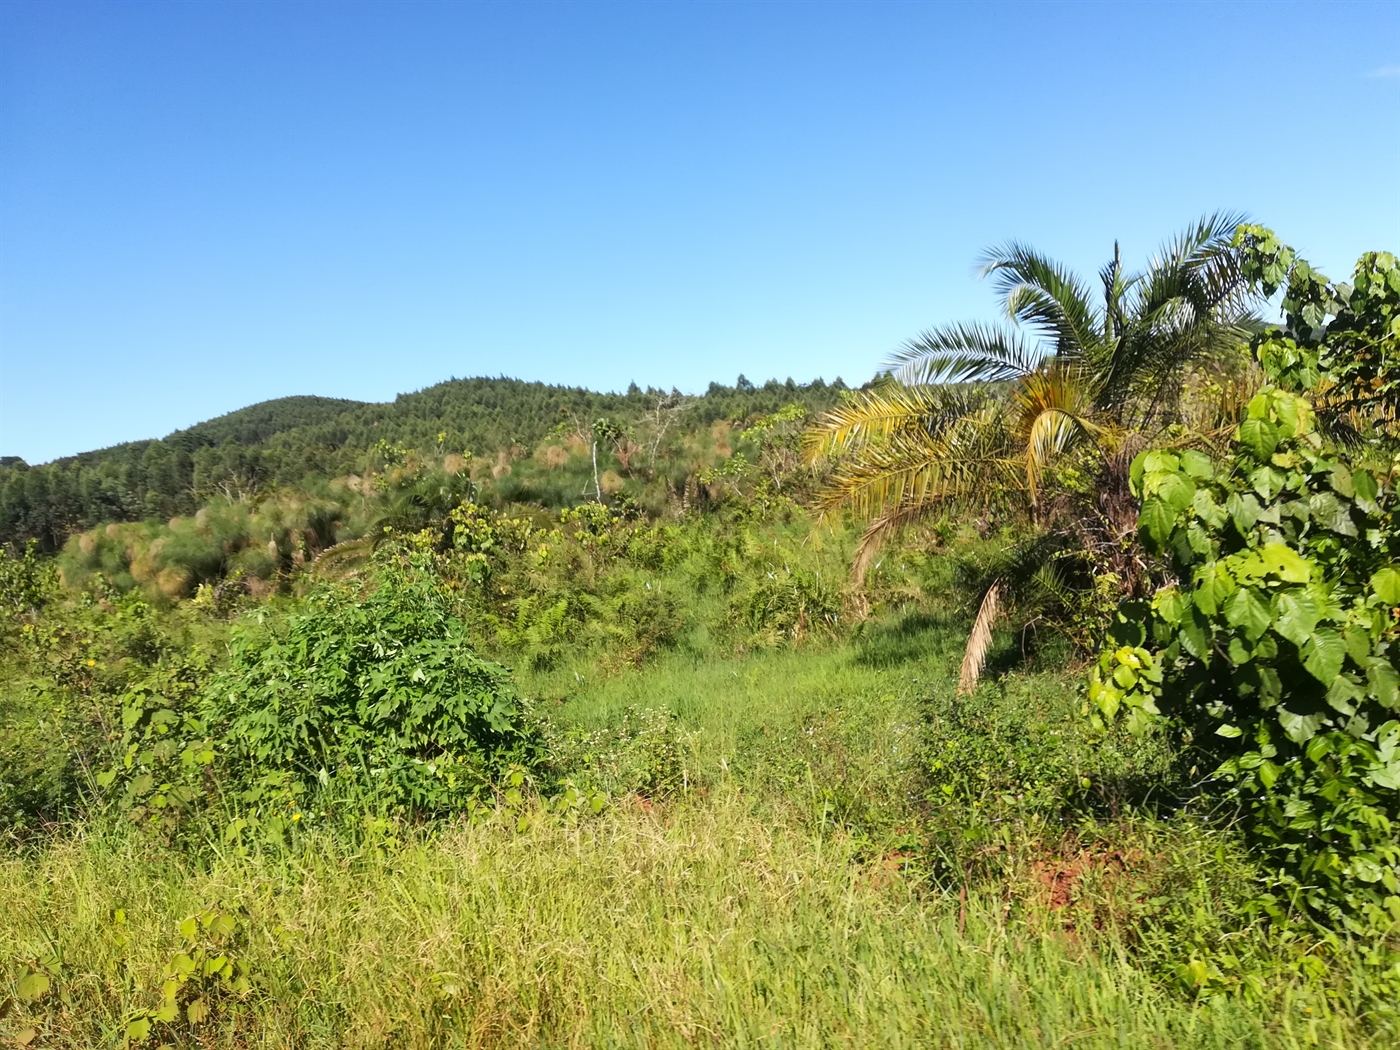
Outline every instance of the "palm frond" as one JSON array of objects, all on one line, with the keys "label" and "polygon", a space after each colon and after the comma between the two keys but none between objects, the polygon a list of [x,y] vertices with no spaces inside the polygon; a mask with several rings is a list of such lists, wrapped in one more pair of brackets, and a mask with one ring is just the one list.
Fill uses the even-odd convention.
[{"label": "palm frond", "polygon": [[1027,343],[1017,332],[973,323],[949,325],[928,330],[907,341],[887,359],[887,366],[904,382],[910,384],[934,384],[972,381],[997,382],[1015,380],[1038,367],[1045,355],[1044,351]]},{"label": "palm frond", "polygon": [[845,507],[861,518],[874,519],[906,506],[943,504],[985,496],[995,485],[1019,485],[1020,461],[998,449],[971,449],[967,443],[919,442],[899,439],[886,445],[867,449],[861,456],[834,469],[816,503],[824,520]]},{"label": "palm frond", "polygon": [[989,586],[981,602],[971,630],[960,669],[957,691],[959,695],[967,695],[973,691],[984,667],[993,636],[992,628],[999,612],[1001,585],[999,579]]},{"label": "palm frond", "polygon": [[1194,224],[1163,245],[1148,269],[1196,268],[1228,247],[1236,228],[1249,219],[1243,212],[1222,211],[1204,215]]},{"label": "palm frond", "polygon": [[1075,359],[1093,356],[1103,330],[1102,317],[1093,305],[1089,291],[1071,271],[1022,244],[1012,242],[988,251],[981,260],[982,274],[993,277],[995,286],[1003,297],[1008,316],[1054,341],[1056,355]]},{"label": "palm frond", "polygon": [[1081,439],[1099,437],[1105,429],[1093,419],[1094,386],[1082,370],[1065,366],[1050,366],[1029,376],[1018,386],[1013,395],[1016,417],[1013,425],[1016,446],[1024,451],[1026,487],[1034,505],[1036,501],[1040,477],[1053,460],[1067,451]]},{"label": "palm frond", "polygon": [[956,421],[974,412],[987,401],[986,392],[973,388],[933,387],[905,387],[892,384],[852,395],[849,400],[822,415],[804,438],[804,451],[810,463],[825,455],[836,455],[888,440],[899,434],[914,431],[934,436]]},{"label": "palm frond", "polygon": [[931,514],[937,505],[916,503],[890,511],[872,520],[858,542],[850,573],[851,582],[860,586],[870,565],[886,540],[911,523]]}]

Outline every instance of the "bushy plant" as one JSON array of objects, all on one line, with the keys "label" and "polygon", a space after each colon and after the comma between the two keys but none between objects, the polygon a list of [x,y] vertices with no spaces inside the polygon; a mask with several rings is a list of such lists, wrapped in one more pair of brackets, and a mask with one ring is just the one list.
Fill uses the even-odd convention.
[{"label": "bushy plant", "polygon": [[1253,808],[1257,838],[1279,866],[1295,901],[1332,920],[1363,916],[1368,923],[1400,922],[1400,852],[1394,830],[1400,817],[1400,681],[1396,607],[1400,605],[1400,531],[1392,486],[1320,441],[1307,399],[1270,388],[1252,400],[1232,461],[1218,467],[1202,453],[1146,452],[1133,467],[1143,497],[1142,536],[1149,549],[1167,556],[1179,582],[1160,589],[1150,602],[1126,604],[1110,632],[1113,643],[1094,673],[1088,693],[1101,719],[1124,715],[1136,730],[1163,716],[1179,725],[1206,770],[1226,778]]},{"label": "bushy plant", "polygon": [[[1330,410],[1337,391],[1320,376],[1352,374],[1347,355],[1365,354],[1369,367],[1396,360],[1392,345],[1400,335],[1400,275],[1392,259],[1366,255],[1358,265],[1356,288],[1336,288],[1290,254],[1289,332],[1267,331],[1255,344],[1266,375],[1289,388],[1267,387],[1250,402],[1228,460],[1219,464],[1194,450],[1146,452],[1133,462],[1133,485],[1143,498],[1139,529],[1145,546],[1166,558],[1176,579],[1150,600],[1122,605],[1088,691],[1100,721],[1124,715],[1136,730],[1166,718],[1182,733],[1194,762],[1230,786],[1252,813],[1254,838],[1275,870],[1278,891],[1262,901],[1275,916],[1296,905],[1321,920],[1359,930],[1394,929],[1400,918],[1400,616],[1400,531],[1391,469],[1369,470],[1320,434],[1312,402],[1294,390],[1309,384]],[[1289,275],[1280,246],[1256,232],[1253,246],[1263,280],[1273,287]],[[1370,403],[1343,402],[1345,416],[1385,411],[1383,396]],[[1373,376],[1376,391],[1391,389],[1388,364]],[[1329,311],[1338,311],[1335,341],[1326,324]]]},{"label": "bushy plant", "polygon": [[0,632],[7,632],[15,628],[22,619],[37,612],[57,592],[57,575],[52,561],[38,556],[36,541],[30,541],[21,554],[0,545]]},{"label": "bushy plant", "polygon": [[326,586],[308,598],[304,609],[283,616],[253,616],[234,629],[228,667],[212,679],[204,694],[208,720],[219,728],[235,775],[248,785],[267,775],[288,777],[294,792],[313,793],[333,780],[359,786],[382,807],[431,814],[457,810],[482,793],[513,764],[533,764],[538,758],[537,740],[505,668],[477,656],[466,623],[454,614],[449,595],[431,575],[422,553],[387,552],[380,557],[370,580]]},{"label": "bushy plant", "polygon": [[16,834],[80,814],[98,775],[109,766],[112,743],[122,738],[123,697],[139,683],[155,680],[199,660],[200,641],[183,620],[164,621],[137,591],[123,594],[102,586],[93,593],[70,597],[55,588],[44,597],[42,612],[28,615],[0,650],[0,826]]},{"label": "bushy plant", "polygon": [[193,515],[173,518],[168,522],[150,521],[108,525],[72,536],[57,560],[66,584],[76,588],[90,586],[99,575],[122,591],[140,587],[151,598],[178,599],[194,594],[201,584],[216,585],[230,574],[240,574],[246,585],[265,593],[282,576],[313,561],[318,554],[339,542],[360,535],[365,525],[352,514],[354,498],[342,491],[332,499],[313,498],[304,494],[278,494],[255,505],[215,498]]},{"label": "bushy plant", "polygon": [[685,789],[692,782],[687,767],[690,758],[686,736],[670,710],[628,707],[615,724],[591,732],[551,730],[550,750],[552,763],[561,776],[615,796],[634,794],[650,799],[658,799]]}]

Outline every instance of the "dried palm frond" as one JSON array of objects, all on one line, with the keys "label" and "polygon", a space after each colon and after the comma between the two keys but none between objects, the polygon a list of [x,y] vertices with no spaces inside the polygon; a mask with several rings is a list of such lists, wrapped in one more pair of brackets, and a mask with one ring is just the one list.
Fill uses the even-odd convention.
[{"label": "dried palm frond", "polygon": [[1001,581],[997,580],[990,585],[983,598],[972,627],[961,666],[957,691],[959,695],[966,695],[974,690],[984,666],[992,638],[992,626],[999,612],[1001,591]]}]

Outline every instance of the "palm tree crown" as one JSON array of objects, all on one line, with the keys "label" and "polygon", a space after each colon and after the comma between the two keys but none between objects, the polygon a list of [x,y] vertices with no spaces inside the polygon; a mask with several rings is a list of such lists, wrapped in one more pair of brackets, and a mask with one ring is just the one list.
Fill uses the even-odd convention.
[{"label": "palm tree crown", "polygon": [[1165,246],[1142,273],[1125,272],[1116,243],[1113,258],[1100,272],[1101,296],[1067,268],[1017,242],[990,250],[981,262],[1001,297],[1010,325],[954,324],[928,330],[903,345],[888,362],[893,380],[857,394],[821,419],[809,438],[809,455],[839,457],[821,501],[824,513],[847,507],[870,522],[853,570],[857,575],[887,533],[951,500],[981,499],[992,491],[1022,490],[1035,518],[1042,472],[1050,461],[1083,440],[1106,441],[1129,430],[1151,430],[1174,421],[1179,416],[1182,384],[1190,367],[1240,345],[1261,323],[1252,310],[1254,300],[1229,240],[1242,217],[1218,214],[1205,217]]}]

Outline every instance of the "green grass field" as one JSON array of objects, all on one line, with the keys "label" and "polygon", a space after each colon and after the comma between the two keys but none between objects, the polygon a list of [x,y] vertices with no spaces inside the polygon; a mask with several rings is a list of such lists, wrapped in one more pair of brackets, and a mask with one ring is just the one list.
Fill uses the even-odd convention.
[{"label": "green grass field", "polygon": [[[48,995],[10,998],[0,1031],[15,1046],[119,1047],[133,1012],[156,1007],[175,953],[193,950],[178,928],[186,915],[214,907],[237,918],[237,931],[214,950],[239,957],[254,987],[246,999],[210,994],[211,1017],[196,1029],[172,1025],[162,1037],[188,1047],[1264,1047],[1385,1045],[1383,1030],[1351,996],[1348,965],[1262,969],[1251,994],[1195,996],[1171,977],[1181,939],[1153,938],[1151,917],[1215,928],[1229,902],[1214,887],[1238,858],[1229,832],[1185,816],[1166,820],[1126,811],[1077,826],[1031,802],[1034,783],[991,779],[966,813],[936,806],[938,760],[970,725],[992,726],[979,738],[1054,771],[1095,758],[1072,734],[1079,701],[1067,678],[1023,673],[983,687],[975,723],[951,701],[958,637],[936,621],[912,616],[871,626],[850,643],[704,659],[675,652],[639,669],[608,675],[577,665],[522,677],[563,739],[580,748],[651,710],[631,762],[665,764],[665,792],[617,796],[600,814],[559,816],[528,800],[482,820],[424,829],[371,819],[352,837],[314,826],[358,817],[306,814],[307,830],[278,848],[218,834],[202,853],[164,847],[98,820],[0,865],[0,953],[12,978],[31,970],[52,976]],[[1099,755],[1100,768],[1150,767],[1151,755]],[[939,874],[952,862],[976,871],[961,893]],[[1178,898],[1144,914],[1140,897]],[[997,720],[1015,713],[1014,728],[998,737]]]}]

